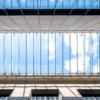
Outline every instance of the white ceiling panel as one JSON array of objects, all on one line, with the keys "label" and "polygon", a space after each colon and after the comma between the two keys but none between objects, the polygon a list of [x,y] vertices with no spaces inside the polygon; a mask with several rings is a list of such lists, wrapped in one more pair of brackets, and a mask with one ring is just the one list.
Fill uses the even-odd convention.
[{"label": "white ceiling panel", "polygon": [[40,20],[41,18],[46,19],[52,19],[53,17],[51,14],[50,16],[44,15],[46,16],[42,15],[44,16],[39,16]]},{"label": "white ceiling panel", "polygon": [[78,29],[82,26],[86,24],[95,18],[97,17],[95,16],[82,16],[84,17],[80,17],[78,21],[69,28],[69,30],[74,30]]},{"label": "white ceiling panel", "polygon": [[100,23],[98,24],[97,24],[87,29],[90,30],[94,30],[100,27]]},{"label": "white ceiling panel", "polygon": [[31,29],[34,30],[40,30],[40,27],[38,26],[31,26]]},{"label": "white ceiling panel", "polygon": [[39,24],[39,20],[37,19],[29,18],[31,19],[26,19],[28,23],[34,25]]},{"label": "white ceiling panel", "polygon": [[74,23],[80,18],[83,16],[68,16],[65,22],[63,23],[67,25],[72,25]]},{"label": "white ceiling panel", "polygon": [[38,19],[38,16],[33,15],[35,16],[29,15],[31,16],[25,16],[26,19]]},{"label": "white ceiling panel", "polygon": [[100,27],[94,30],[99,30],[100,32]]},{"label": "white ceiling panel", "polygon": [[47,25],[42,25],[41,28],[41,30],[49,30],[49,27],[51,26]]},{"label": "white ceiling panel", "polygon": [[61,26],[59,25],[52,25],[50,29],[51,30],[59,30],[57,29]]},{"label": "white ceiling panel", "polygon": [[46,19],[41,18],[40,20],[40,24],[50,24],[52,19],[47,18],[49,19],[46,18]]},{"label": "white ceiling panel", "polygon": [[[95,31],[100,30],[99,25],[100,27],[100,16],[71,16],[73,15],[65,16],[66,15],[58,16],[53,15],[47,16],[49,15],[38,16],[34,16],[30,15],[32,16],[9,16],[11,17],[7,16],[0,16],[0,30],[3,31],[10,31],[8,30],[12,31],[16,31],[14,30],[21,32],[24,30],[25,31],[32,31],[33,29],[34,33],[36,30],[36,32],[42,30],[40,31],[44,31],[47,32],[48,30],[53,32],[53,31],[55,32],[60,31],[58,32],[71,31],[79,31],[77,30],[84,31],[82,30],[86,31],[90,30],[90,31],[94,30]],[[49,28],[51,29],[49,30]]]},{"label": "white ceiling panel", "polygon": [[21,28],[25,30],[31,30],[29,26],[27,25],[22,25]]},{"label": "white ceiling panel", "polygon": [[64,15],[60,16],[62,15],[56,16],[58,15],[54,16],[54,19],[58,18],[63,19],[65,19],[69,16]]},{"label": "white ceiling panel", "polygon": [[63,25],[58,29],[61,30],[66,30],[71,26],[69,25]]},{"label": "white ceiling panel", "polygon": [[62,24],[63,23],[65,19],[58,18],[54,18],[52,22],[52,24]]}]

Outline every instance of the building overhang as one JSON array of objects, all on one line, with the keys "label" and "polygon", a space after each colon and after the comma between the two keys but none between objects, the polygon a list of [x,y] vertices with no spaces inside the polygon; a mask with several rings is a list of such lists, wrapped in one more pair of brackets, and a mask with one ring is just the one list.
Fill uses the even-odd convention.
[{"label": "building overhang", "polygon": [[83,32],[87,33],[92,32],[98,33],[100,30],[100,16],[98,15],[58,15],[60,16],[56,15],[13,15],[15,16],[11,15],[6,15],[8,16],[2,15],[4,16],[0,16],[0,32],[2,33],[6,32],[4,33],[22,33],[20,32],[28,33],[32,32],[33,33],[37,32],[42,33],[46,32],[47,33],[57,33],[62,32],[60,33],[65,33],[70,32],[68,33],[79,32],[77,33]]}]

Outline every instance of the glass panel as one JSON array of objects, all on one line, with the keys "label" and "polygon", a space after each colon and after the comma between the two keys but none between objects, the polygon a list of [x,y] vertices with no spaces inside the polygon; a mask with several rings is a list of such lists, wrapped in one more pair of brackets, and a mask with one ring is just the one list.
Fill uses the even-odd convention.
[{"label": "glass panel", "polygon": [[41,97],[36,97],[36,100],[41,100]]},{"label": "glass panel", "polygon": [[[17,0],[18,2],[17,2],[19,6],[20,9],[26,9],[26,6],[27,0]],[[28,1],[29,1],[30,0],[28,0]],[[19,1],[20,1],[21,2],[19,2]]]},{"label": "glass panel", "polygon": [[58,0],[56,4],[56,9],[62,9],[62,4],[63,0]]},{"label": "glass panel", "polygon": [[18,9],[19,7],[18,2],[16,0],[12,0],[12,9]]},{"label": "glass panel", "polygon": [[5,3],[5,7],[9,9],[11,9],[11,0],[6,0]]},{"label": "glass panel", "polygon": [[11,63],[11,34],[9,33],[8,32],[5,36],[5,45],[6,57],[6,73],[9,73],[10,75],[12,66]]},{"label": "glass panel", "polygon": [[48,96],[40,96],[42,97],[38,96],[34,97],[36,96],[32,97],[32,100],[59,100],[59,98],[58,97]]},{"label": "glass panel", "polygon": [[55,54],[56,56],[55,51],[55,43],[56,45],[55,40],[55,34],[54,33],[50,33],[49,36],[49,74],[55,74],[55,69],[56,71],[55,66]]},{"label": "glass panel", "polygon": [[100,97],[98,95],[97,99],[100,100]]},{"label": "glass panel", "polygon": [[28,74],[32,74],[33,72],[33,35],[35,34],[30,33],[29,35],[27,32],[27,72]]},{"label": "glass panel", "polygon": [[78,8],[81,9],[85,8],[85,0],[78,0]]},{"label": "glass panel", "polygon": [[91,4],[91,0],[85,0],[85,4],[87,9],[90,9],[92,5]]},{"label": "glass panel", "polygon": [[4,69],[4,33],[0,33],[0,74],[3,73]]},{"label": "glass panel", "polygon": [[78,0],[71,0],[71,9],[76,8],[77,8]]},{"label": "glass panel", "polygon": [[27,0],[27,9],[33,9],[33,1],[35,0]]},{"label": "glass panel", "polygon": [[41,9],[47,9],[48,7],[48,0],[41,0]]},{"label": "glass panel", "polygon": [[37,5],[38,3],[37,8],[40,9],[41,9],[41,0],[37,0]]},{"label": "glass panel", "polygon": [[55,4],[56,0],[49,0],[49,9],[54,9],[55,8]]},{"label": "glass panel", "polygon": [[100,41],[100,36],[99,38],[100,34],[97,34],[97,57],[98,55],[97,62],[97,73],[99,73],[99,67],[100,63],[99,65],[100,59],[99,61],[100,57],[100,51],[99,53],[100,47],[99,45]]},{"label": "glass panel", "polygon": [[0,96],[0,100],[7,100],[9,98],[6,96],[2,96],[1,98]]},{"label": "glass panel", "polygon": [[91,8],[96,9],[98,8],[98,2],[100,1],[96,0],[92,0],[92,4],[93,4]]},{"label": "glass panel", "polygon": [[84,41],[84,34],[80,33],[78,33],[78,60],[77,58],[78,62],[78,73],[80,74],[84,73],[84,43],[83,45]]},{"label": "glass panel", "polygon": [[65,9],[69,9],[71,7],[71,3],[70,0],[63,0],[63,8]]},{"label": "glass panel", "polygon": [[34,36],[34,70],[35,74],[38,74],[36,75],[40,74],[40,69],[41,71],[40,66],[41,68],[40,63],[40,33],[35,33]]},{"label": "glass panel", "polygon": [[70,59],[71,63],[71,73],[77,73],[77,50],[76,52],[77,48],[77,44],[76,37],[77,37],[75,33],[70,33],[71,35],[71,46],[70,44],[71,48],[71,61]]},{"label": "glass panel", "polygon": [[45,97],[41,97],[41,100],[45,100]]},{"label": "glass panel", "polygon": [[12,57],[13,55],[12,59],[13,57],[13,73],[15,74],[19,73],[18,72],[19,63],[18,65],[19,61],[18,63],[19,60],[18,53],[19,55],[18,47],[19,49],[18,40],[18,34],[20,33],[16,33],[12,35],[13,40],[12,43],[13,47],[12,45],[13,49],[13,52],[12,50],[13,54]]},{"label": "glass panel", "polygon": [[33,0],[33,9],[37,9],[38,8],[37,5],[37,1],[35,0]]},{"label": "glass panel", "polygon": [[33,100],[59,100],[59,98],[55,96],[35,96],[37,97],[33,96],[32,99]]},{"label": "glass panel", "polygon": [[4,9],[3,4],[4,6],[4,0],[0,0],[0,9]]},{"label": "glass panel", "polygon": [[23,33],[19,35],[21,36],[19,37],[20,45],[19,43],[20,47],[19,51],[20,53],[20,72],[21,74],[25,74],[26,72],[26,41],[25,37],[26,39],[25,35],[27,34]]},{"label": "glass panel", "polygon": [[95,100],[91,97],[85,97],[84,96],[85,100]]},{"label": "glass panel", "polygon": [[90,73],[90,67],[91,69],[90,64],[90,52],[91,48],[90,43],[90,35],[91,34],[87,33],[85,35],[85,73],[89,73],[88,74]]},{"label": "glass panel", "polygon": [[69,62],[70,58],[70,52],[69,39],[69,34],[68,33],[64,33],[64,45],[63,43],[64,47],[63,50],[64,50],[63,54],[64,60],[64,74],[66,74],[70,72],[69,69],[70,69],[69,65],[71,64],[69,64],[70,60]]},{"label": "glass panel", "polygon": [[92,36],[92,67],[93,73],[97,73],[98,71],[98,37],[96,36],[99,36],[95,33],[93,33]]},{"label": "glass panel", "polygon": [[42,74],[48,74],[48,39],[47,41],[48,37],[48,34],[47,33],[43,34],[45,33],[41,33],[41,64]]},{"label": "glass panel", "polygon": [[57,33],[56,34],[56,73],[58,74],[62,74],[63,70],[62,72],[62,34],[60,33],[61,34]]}]

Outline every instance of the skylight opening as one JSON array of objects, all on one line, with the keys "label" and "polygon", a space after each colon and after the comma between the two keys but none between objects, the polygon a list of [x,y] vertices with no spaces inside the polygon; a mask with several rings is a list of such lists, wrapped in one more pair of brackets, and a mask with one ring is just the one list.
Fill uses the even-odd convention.
[{"label": "skylight opening", "polygon": [[0,3],[0,9],[99,9],[99,5],[100,6],[99,0],[44,0],[46,1],[42,0],[28,0],[28,3],[27,0],[1,0]]}]

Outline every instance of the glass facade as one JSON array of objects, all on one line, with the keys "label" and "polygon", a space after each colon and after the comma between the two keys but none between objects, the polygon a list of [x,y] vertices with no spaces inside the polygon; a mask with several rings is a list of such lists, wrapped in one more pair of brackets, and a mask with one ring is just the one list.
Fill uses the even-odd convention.
[{"label": "glass facade", "polygon": [[3,8],[8,9],[99,9],[100,7],[100,0],[0,0],[0,9],[5,9]]},{"label": "glass facade", "polygon": [[32,100],[59,100],[59,98],[55,96],[34,96],[33,95]]},{"label": "glass facade", "polygon": [[11,74],[16,75],[20,74],[39,75],[96,75],[100,73],[100,60],[99,62],[100,56],[100,34],[98,33],[0,33],[0,74]]},{"label": "glass facade", "polygon": [[9,98],[7,97],[2,97],[4,96],[0,97],[0,100],[7,100]]},{"label": "glass facade", "polygon": [[91,97],[84,97],[84,100],[100,100],[100,97],[96,96],[98,97],[94,96],[96,97],[93,96],[89,96]]}]

